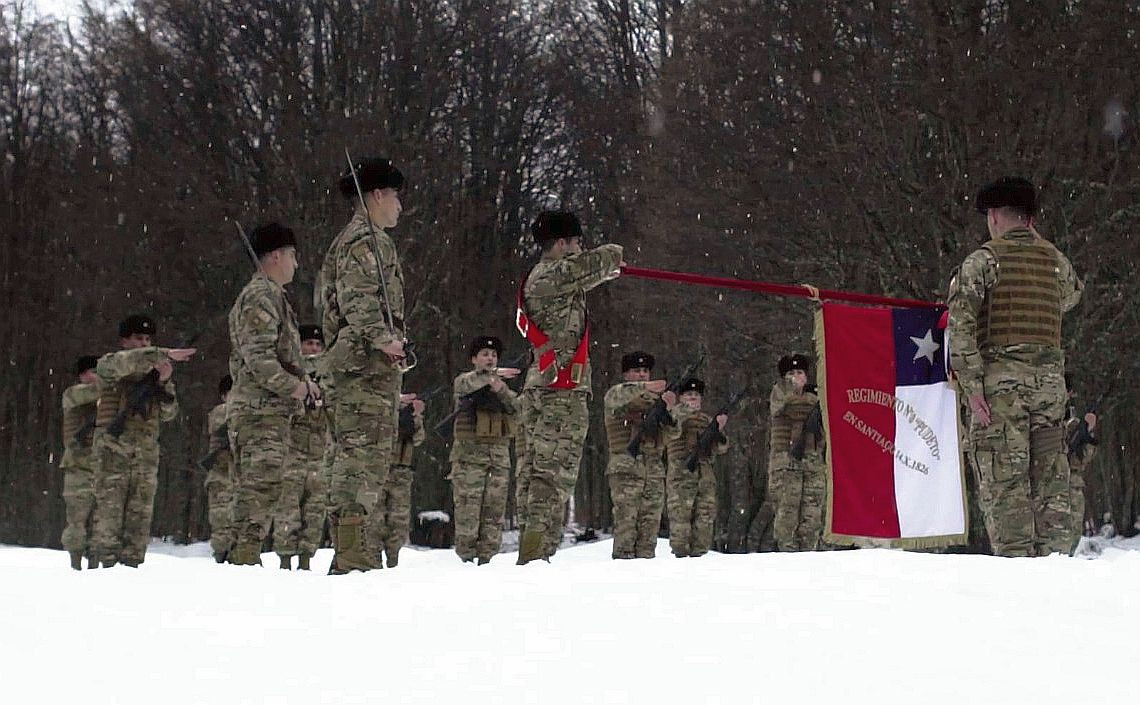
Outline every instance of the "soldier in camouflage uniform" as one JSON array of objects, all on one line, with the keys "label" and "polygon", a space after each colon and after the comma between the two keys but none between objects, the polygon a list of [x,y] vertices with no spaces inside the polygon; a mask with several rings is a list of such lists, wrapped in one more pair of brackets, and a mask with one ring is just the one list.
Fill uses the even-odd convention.
[{"label": "soldier in camouflage uniform", "polygon": [[311,405],[320,399],[320,388],[304,373],[296,317],[283,287],[292,281],[296,268],[296,239],[292,230],[275,222],[258,227],[250,234],[250,244],[258,262],[258,270],[236,299],[228,318],[231,353],[229,365],[234,384],[227,400],[227,424],[235,461],[232,513],[235,542],[226,560],[234,565],[261,565],[260,548],[269,534],[282,489],[284,469],[293,461],[290,456],[292,421],[303,412],[302,400]]},{"label": "soldier in camouflage uniform", "polygon": [[611,243],[588,251],[581,251],[581,224],[571,212],[549,211],[541,213],[532,226],[532,234],[542,249],[542,257],[520,286],[516,319],[520,330],[534,348],[534,357],[523,388],[527,399],[526,455],[528,466],[522,473],[529,476],[525,527],[521,536],[518,564],[551,557],[557,549],[563,506],[575,487],[588,424],[587,404],[591,394],[591,371],[588,356],[589,340],[585,292],[619,276],[622,263],[622,247]]},{"label": "soldier in camouflage uniform", "polygon": [[971,411],[970,433],[982,507],[993,552],[1003,556],[1037,556],[1069,551],[1074,540],[1069,503],[1069,471],[1063,455],[1064,356],[1061,344],[1061,317],[1078,303],[1083,288],[1068,259],[1032,228],[1038,202],[1033,185],[1023,179],[1007,177],[980,191],[975,207],[985,215],[991,239],[967,257],[960,268],[949,301],[949,326],[952,364]]},{"label": "soldier in camouflage uniform", "polygon": [[82,558],[87,555],[89,568],[98,568],[98,559],[90,553],[91,524],[94,507],[94,476],[96,463],[91,444],[95,421],[96,405],[99,395],[95,370],[98,360],[98,356],[83,356],[78,359],[76,366],[78,382],[68,387],[62,396],[64,453],[60,463],[63,474],[63,494],[66,522],[62,537],[62,546],[68,551],[72,569],[82,570]]},{"label": "soldier in camouflage uniform", "polygon": [[[668,462],[667,495],[671,550],[676,557],[698,557],[706,554],[712,545],[714,520],[716,516],[716,474],[711,457],[698,457],[697,469],[691,472],[687,466],[688,459],[697,447],[698,436],[715,420],[708,414],[700,410],[705,389],[704,382],[696,378],[689,378],[680,383],[678,402],[669,409],[676,424],[665,429]],[[715,419],[720,435],[713,447],[713,453],[718,456],[728,450],[728,440],[723,434],[728,415],[720,414]]]},{"label": "soldier in camouflage uniform", "polygon": [[[770,420],[769,491],[774,498],[775,512],[772,531],[779,551],[819,550],[822,543],[826,494],[826,469],[822,432],[814,433],[805,428],[805,423],[819,402],[814,386],[808,384],[809,357],[799,354],[781,358],[777,366],[781,378],[773,387],[769,401]],[[802,447],[802,458],[796,458],[792,448],[798,450]]]},{"label": "soldier in camouflage uniform", "polygon": [[[172,374],[173,363],[188,360],[196,350],[159,348],[151,345],[156,326],[148,316],[134,315],[124,320],[119,326],[120,351],[102,356],[96,367],[99,389],[92,450],[98,461],[94,482],[96,507],[93,518],[92,543],[94,553],[105,568],[120,563],[134,568],[143,562],[150,535],[159,460],[159,422],[173,420],[178,410]],[[133,410],[131,400],[139,403]]]},{"label": "soldier in camouflage uniform", "polygon": [[400,410],[398,438],[391,466],[376,509],[374,520],[370,526],[373,533],[372,544],[384,552],[388,569],[398,566],[400,549],[405,545],[410,526],[414,449],[423,443],[425,436],[423,417],[425,403],[410,393],[400,395]]},{"label": "soldier in camouflage uniform", "polygon": [[473,369],[456,377],[453,384],[453,403],[457,412],[454,422],[450,475],[455,509],[455,541],[457,554],[465,563],[478,559],[478,565],[488,563],[501,547],[502,520],[505,512],[510,470],[510,443],[514,433],[517,395],[502,381],[517,376],[521,370],[496,367],[503,345],[497,337],[481,336],[470,342],[468,353]]},{"label": "soldier in camouflage uniform", "polygon": [[[604,420],[609,450],[609,460],[606,472],[613,508],[614,543],[612,553],[613,559],[653,558],[665,500],[665,445],[659,431],[656,437],[641,436],[640,453],[636,459],[627,450],[630,442],[637,433],[644,416],[662,395],[668,385],[665,380],[649,380],[655,360],[652,355],[639,351],[624,355],[621,361],[622,381],[609,389],[604,396]],[[666,403],[670,406],[676,402],[676,395],[666,391]]]},{"label": "soldier in camouflage uniform", "polygon": [[[326,451],[331,435],[331,422],[323,404],[310,404],[292,420],[290,460],[283,473],[280,496],[275,511],[273,526],[273,547],[279,558],[281,569],[292,569],[292,556],[297,556],[298,570],[310,570],[310,560],[319,546],[326,516],[327,498],[325,463]],[[307,377],[314,382],[320,382],[316,367],[324,348],[322,329],[318,326],[309,324],[299,326],[302,367]]]},{"label": "soldier in camouflage uniform", "polygon": [[206,473],[205,485],[207,493],[208,517],[211,529],[210,544],[214,560],[219,563],[224,563],[234,542],[234,535],[231,508],[233,496],[233,473],[234,469],[233,454],[229,446],[228,427],[226,423],[226,399],[233,385],[233,377],[227,374],[220,380],[218,390],[221,402],[209,412],[207,422],[209,438],[208,447],[209,466]]},{"label": "soldier in camouflage uniform", "polygon": [[357,207],[352,219],[332,242],[323,263],[318,294],[328,349],[321,364],[331,380],[330,402],[333,410],[334,447],[329,490],[335,554],[329,573],[338,575],[354,570],[364,571],[380,567],[378,547],[367,546],[373,534],[368,529],[369,515],[378,505],[387,477],[397,435],[399,399],[405,362],[404,280],[394,242],[385,230],[396,226],[401,210],[399,193],[405,178],[387,159],[373,158],[361,162],[355,170],[364,201],[362,206],[352,173],[343,175],[338,186],[343,196]]},{"label": "soldier in camouflage uniform", "polygon": [[1065,378],[1068,400],[1064,430],[1065,454],[1070,470],[1070,499],[1072,516],[1076,535],[1092,536],[1097,530],[1092,489],[1093,484],[1087,474],[1087,470],[1095,453],[1098,442],[1097,429],[1098,415],[1090,410],[1082,416],[1077,415],[1073,406],[1075,397],[1070,374],[1066,373]]}]

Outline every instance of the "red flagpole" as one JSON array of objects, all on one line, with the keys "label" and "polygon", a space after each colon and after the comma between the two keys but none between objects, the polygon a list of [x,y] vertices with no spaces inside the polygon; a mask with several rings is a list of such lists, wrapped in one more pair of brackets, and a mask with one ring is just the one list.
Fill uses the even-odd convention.
[{"label": "red flagpole", "polygon": [[622,266],[621,271],[624,276],[671,281],[688,284],[693,284],[805,298],[866,304],[892,306],[906,308],[943,308],[944,304],[933,302],[823,289],[819,289],[806,285],[791,285],[752,281],[628,266]]}]

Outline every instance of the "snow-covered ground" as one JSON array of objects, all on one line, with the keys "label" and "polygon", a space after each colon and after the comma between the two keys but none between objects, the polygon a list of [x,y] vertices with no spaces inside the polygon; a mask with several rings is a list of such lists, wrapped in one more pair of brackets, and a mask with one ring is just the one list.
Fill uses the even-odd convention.
[{"label": "snow-covered ground", "polygon": [[828,553],[720,555],[675,560],[663,540],[653,561],[611,561],[609,540],[565,548],[550,562],[517,567],[511,554],[502,554],[486,567],[462,564],[451,551],[404,550],[399,569],[336,577],[324,576],[332,551],[321,551],[311,573],[280,571],[270,553],[264,569],[216,566],[204,544],[183,546],[155,543],[142,568],[73,572],[63,552],[0,546],[0,702],[86,704],[373,703],[837,703],[1074,704],[1134,701],[1140,677],[1130,664],[1140,625],[1137,598],[1128,586],[1140,586],[1140,540],[1112,540],[1098,559],[1006,559],[871,549]]}]

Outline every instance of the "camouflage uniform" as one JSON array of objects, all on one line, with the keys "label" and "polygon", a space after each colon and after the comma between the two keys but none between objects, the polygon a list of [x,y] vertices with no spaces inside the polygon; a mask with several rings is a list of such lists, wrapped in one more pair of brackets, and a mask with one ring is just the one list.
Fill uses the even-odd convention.
[{"label": "camouflage uniform", "polygon": [[523,472],[529,467],[528,457],[526,451],[526,430],[529,416],[528,411],[527,398],[525,394],[518,394],[516,401],[518,423],[515,428],[514,446],[515,454],[515,504],[517,523],[521,534],[526,522],[526,505],[529,488],[529,475]]},{"label": "camouflage uniform", "polygon": [[594,249],[557,258],[546,253],[528,275],[523,288],[523,297],[528,318],[549,337],[549,347],[556,351],[556,362],[540,372],[538,354],[528,370],[523,391],[527,397],[526,448],[527,467],[521,472],[529,477],[526,507],[526,525],[520,541],[519,563],[553,556],[560,540],[563,507],[575,487],[588,424],[587,402],[591,395],[591,369],[588,361],[576,372],[574,389],[551,388],[559,369],[568,366],[586,330],[586,292],[618,275],[623,249],[617,244],[606,244]]},{"label": "camouflage uniform", "polygon": [[374,521],[369,525],[373,533],[371,538],[373,545],[384,551],[389,569],[397,566],[400,549],[405,545],[411,524],[411,496],[413,477],[413,463],[414,449],[423,443],[425,436],[422,416],[412,413],[412,427],[408,437],[408,430],[401,429],[389,473],[378,502],[373,512]]},{"label": "camouflage uniform", "polygon": [[232,512],[235,543],[227,558],[230,563],[241,565],[260,564],[260,548],[270,531],[282,488],[284,470],[290,462],[291,428],[293,418],[302,414],[302,403],[291,396],[303,377],[299,335],[295,314],[282,286],[259,272],[254,275],[235,301],[228,318],[231,352],[229,367],[234,383],[226,402],[228,430],[235,460]]},{"label": "camouflage uniform", "polygon": [[224,560],[233,546],[235,536],[231,513],[231,507],[233,499],[234,465],[232,450],[221,450],[221,434],[225,433],[228,443],[228,428],[226,424],[226,405],[223,403],[216,406],[209,412],[207,422],[209,437],[208,453],[215,453],[214,465],[207,470],[205,485],[207,491],[208,517],[211,529],[210,544],[213,555],[220,562]]},{"label": "camouflage uniform", "polygon": [[640,426],[642,417],[660,397],[646,390],[647,382],[623,382],[610,387],[604,398],[604,420],[609,448],[609,460],[606,472],[613,508],[614,541],[612,557],[616,559],[637,558],[653,558],[665,500],[665,485],[666,471],[662,438],[641,437],[640,454],[636,459],[627,452],[628,444]]},{"label": "camouflage uniform", "polygon": [[[686,403],[679,402],[670,410],[676,424],[665,429],[666,451],[668,461],[667,498],[671,550],[676,557],[698,557],[707,553],[712,544],[714,522],[716,515],[716,478],[715,469],[711,458],[700,458],[695,472],[688,471],[687,460],[696,446],[697,438],[714,418],[706,413],[692,410]],[[726,437],[713,447],[714,454],[721,455],[729,449]]]},{"label": "camouflage uniform", "polygon": [[[281,568],[290,567],[290,556],[299,556],[299,567],[306,570],[321,541],[327,506],[325,459],[331,432],[331,422],[325,408],[321,405],[306,409],[294,417],[290,431],[290,461],[283,472],[280,496],[275,510],[273,530],[273,549],[281,559]],[[317,356],[304,357],[303,370],[310,376],[315,375]]]},{"label": "camouflage uniform", "polygon": [[59,466],[64,472],[63,485],[66,523],[61,539],[63,547],[72,555],[73,563],[76,556],[88,555],[90,567],[95,567],[95,560],[89,555],[92,519],[94,508],[94,479],[96,459],[92,451],[92,433],[87,433],[84,438],[76,439],[76,433],[94,422],[97,401],[99,397],[98,385],[79,383],[65,389],[62,399],[64,453]]},{"label": "camouflage uniform", "polygon": [[769,492],[774,497],[775,513],[773,524],[774,538],[780,551],[818,550],[822,543],[826,494],[826,464],[822,437],[804,438],[804,458],[797,460],[789,452],[804,433],[804,422],[819,400],[817,394],[807,391],[797,395],[790,380],[782,379],[774,385],[770,397],[770,453],[769,457],[770,479]]},{"label": "camouflage uniform", "polygon": [[[332,385],[328,395],[333,410],[335,450],[330,474],[329,495],[336,553],[333,567],[336,571],[378,569],[378,550],[367,547],[369,512],[377,505],[386,482],[397,436],[399,399],[403,374],[380,347],[405,338],[403,275],[393,240],[380,228],[370,229],[367,216],[358,211],[330,246],[321,270],[320,299],[322,303],[324,337],[330,344],[321,362]],[[382,292],[378,255],[387,289]],[[395,320],[387,321],[385,298]]]},{"label": "camouflage uniform", "polygon": [[1069,469],[1062,452],[1062,420],[1065,406],[1064,357],[1060,342],[1061,315],[1079,302],[1082,286],[1067,258],[1051,244],[1024,228],[1013,228],[969,255],[961,266],[949,302],[949,328],[952,364],[965,398],[982,394],[990,406],[992,422],[985,428],[971,418],[970,440],[979,481],[979,493],[993,552],[1005,556],[1034,556],[1069,550],[1073,541],[1069,502]]},{"label": "camouflage uniform", "polygon": [[100,391],[93,448],[99,464],[95,476],[95,507],[92,536],[95,552],[105,567],[119,562],[135,567],[143,562],[150,535],[159,460],[159,422],[173,420],[178,411],[173,380],[160,383],[164,399],[153,401],[145,417],[128,414],[122,433],[116,438],[106,429],[126,403],[128,392],[158,364],[167,359],[167,350],[155,346],[108,353],[100,359],[96,369]]},{"label": "camouflage uniform", "polygon": [[[449,457],[451,471],[447,479],[451,481],[455,510],[455,541],[457,554],[466,562],[478,558],[480,564],[488,562],[500,549],[503,517],[505,512],[510,470],[510,443],[514,433],[517,394],[504,385],[501,391],[494,393],[501,404],[501,408],[482,407],[477,402],[471,413],[461,412],[454,421],[454,439]],[[460,397],[487,386],[492,378],[492,372],[476,370],[457,375],[453,384],[453,404],[458,405]]]},{"label": "camouflage uniform", "polygon": [[1073,416],[1066,422],[1064,431],[1065,447],[1065,454],[1070,470],[1070,493],[1071,512],[1076,536],[1093,532],[1097,522],[1093,514],[1094,499],[1091,495],[1092,484],[1088,480],[1086,472],[1096,451],[1096,439],[1085,443],[1075,450],[1068,446],[1068,439],[1076,432],[1084,420],[1082,417]]}]

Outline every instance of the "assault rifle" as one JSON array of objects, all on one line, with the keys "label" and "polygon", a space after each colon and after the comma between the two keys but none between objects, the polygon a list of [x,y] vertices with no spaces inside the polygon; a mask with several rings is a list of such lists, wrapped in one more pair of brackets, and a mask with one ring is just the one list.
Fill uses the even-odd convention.
[{"label": "assault rifle", "polygon": [[441,385],[422,395],[417,395],[415,399],[400,408],[398,422],[398,440],[402,443],[407,443],[412,441],[415,434],[414,402],[419,401],[426,402],[431,398],[446,388],[446,385]]},{"label": "assault rifle", "polygon": [[[148,418],[154,404],[167,403],[173,401],[174,397],[165,391],[157,369],[151,369],[143,378],[133,384],[127,391],[125,403],[108,425],[106,430],[113,437],[118,438],[124,431],[127,420],[132,416],[138,416],[142,418]],[[174,348],[191,348],[198,337],[196,333],[184,342],[177,343]]]},{"label": "assault rifle", "polygon": [[[661,427],[665,425],[671,425],[675,423],[669,413],[664,399],[659,397],[644,415],[638,428],[627,447],[628,454],[636,459],[640,454],[640,446],[643,438],[648,437],[653,438],[659,435]],[[704,361],[705,357],[703,353],[698,359],[684,370],[682,374],[668,385],[665,391],[676,393],[684,381],[696,373]]]},{"label": "assault rifle", "polygon": [[719,415],[727,415],[732,412],[740,401],[748,392],[749,388],[745,387],[733,393],[728,400],[713,416],[709,423],[699,434],[695,445],[686,462],[686,467],[689,472],[696,472],[700,459],[711,457],[714,444],[726,441],[717,421]]},{"label": "assault rifle", "polygon": [[228,432],[228,428],[227,424],[222,424],[213,434],[214,438],[217,439],[217,445],[204,457],[200,460],[198,464],[200,468],[206,471],[212,470],[221,454],[229,451],[231,447]]},{"label": "assault rifle", "polygon": [[[501,412],[507,411],[497,394],[493,392],[489,384],[459,397],[456,409],[441,420],[433,429],[444,438],[450,437],[453,429],[453,423],[460,413],[474,414],[478,408]],[[510,368],[517,368],[524,363],[530,354],[529,350],[522,353],[506,363],[503,367]]]},{"label": "assault rifle", "polygon": [[[1085,445],[1097,445],[1097,439],[1091,435],[1087,421],[1082,415],[1079,425],[1073,431],[1065,441],[1070,452],[1079,458],[1083,458]],[[1085,414],[1091,413],[1096,414],[1100,405],[1108,392],[1102,392],[1100,396],[1088,407]]]},{"label": "assault rifle", "polygon": [[822,437],[823,431],[822,409],[821,405],[818,401],[803,422],[799,436],[792,445],[789,452],[792,458],[798,460],[802,460],[805,455],[807,439],[809,434],[818,439]]}]

